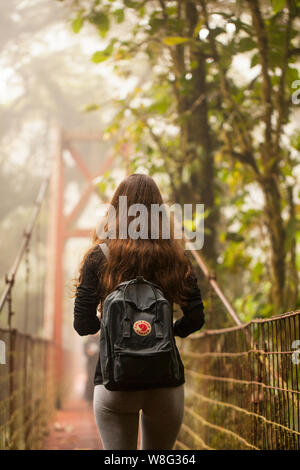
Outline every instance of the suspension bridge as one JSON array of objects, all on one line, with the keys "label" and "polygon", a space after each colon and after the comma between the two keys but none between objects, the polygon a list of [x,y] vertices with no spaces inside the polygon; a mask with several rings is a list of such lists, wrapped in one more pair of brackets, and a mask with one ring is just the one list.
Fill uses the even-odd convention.
[{"label": "suspension bridge", "polygon": [[[103,140],[101,136],[80,132],[68,132],[59,128],[56,134],[51,174],[42,182],[13,264],[5,279],[5,285],[0,304],[0,449],[101,449],[91,408],[78,394],[70,394],[70,390],[76,390],[76,378],[78,374],[78,357],[70,347],[71,315],[66,315],[66,287],[65,250],[69,239],[91,237],[92,228],[79,228],[77,222],[95,189],[94,180],[104,175],[116,165],[114,153],[111,149],[99,160],[99,152],[87,158],[85,147]],[[280,316],[243,323],[220,287],[214,274],[210,272],[199,252],[190,250],[195,266],[198,270],[201,287],[206,285],[206,307],[210,320],[208,329],[177,342],[185,367],[186,386],[185,393],[186,397],[184,421],[174,449],[180,450],[197,449],[215,450],[228,449],[252,450],[273,449],[300,449],[300,382],[299,367],[300,311],[288,312]],[[76,169],[85,183],[85,187],[75,205],[66,214],[65,205],[65,189]],[[214,318],[222,312],[226,317],[227,328],[212,329]],[[119,150],[124,161],[128,156],[128,149],[124,147]],[[66,157],[72,160],[72,172],[66,168]],[[30,287],[34,282],[36,286],[36,292],[33,299]],[[89,167],[88,160],[94,164]]]}]

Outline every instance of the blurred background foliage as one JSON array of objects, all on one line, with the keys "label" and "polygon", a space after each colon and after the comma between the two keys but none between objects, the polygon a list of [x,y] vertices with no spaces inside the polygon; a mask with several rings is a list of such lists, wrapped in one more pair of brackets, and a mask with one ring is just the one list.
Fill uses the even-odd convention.
[{"label": "blurred background foliage", "polygon": [[[144,171],[156,178],[168,202],[205,204],[205,243],[201,252],[243,321],[280,313],[300,307],[298,284],[300,217],[299,151],[300,147],[299,114],[298,94],[300,38],[299,31],[300,0],[185,1],[151,0],[144,1],[116,0],[49,0],[21,1],[13,0],[0,6],[2,19],[0,64],[8,77],[2,104],[1,149],[1,200],[2,276],[13,259],[16,243],[41,177],[49,167],[49,129],[53,118],[67,129],[86,128],[103,132],[107,141],[114,139],[115,152],[126,143],[131,150],[128,159],[120,163],[130,172]],[[98,193],[109,196],[114,187],[114,177],[98,182]],[[210,327],[226,326],[225,316],[216,319],[217,308]],[[199,274],[204,298],[207,298],[207,286]],[[7,237],[7,230],[15,229],[12,237]]]},{"label": "blurred background foliage", "polygon": [[[126,139],[135,145],[130,170],[135,171],[140,158],[151,174],[168,172],[170,200],[180,202],[204,203],[207,210],[205,242],[202,252],[208,262],[246,320],[256,316],[266,316],[299,306],[298,278],[299,256],[296,249],[299,232],[299,134],[296,123],[300,113],[293,103],[292,94],[299,77],[299,1],[211,1],[207,0],[181,1],[87,1],[65,0],[75,11],[71,26],[77,35],[83,27],[93,26],[102,38],[106,38],[105,47],[95,51],[90,59],[96,63],[112,63],[117,73],[130,77],[132,64],[140,60],[148,64],[147,73],[121,104],[121,109],[107,130],[113,132],[126,122]],[[120,33],[119,24],[126,24],[126,34]]]}]

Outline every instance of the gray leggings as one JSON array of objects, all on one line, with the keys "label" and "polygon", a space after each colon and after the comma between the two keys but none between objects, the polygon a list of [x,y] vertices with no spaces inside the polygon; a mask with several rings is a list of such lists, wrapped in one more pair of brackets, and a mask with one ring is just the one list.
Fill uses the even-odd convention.
[{"label": "gray leggings", "polygon": [[143,450],[172,450],[182,423],[184,412],[184,384],[181,385],[174,387],[159,388],[139,391],[111,391],[106,389],[104,385],[96,385],[94,389],[94,413],[100,436],[104,450],[136,450],[139,424],[139,410],[142,410],[141,415],[141,444],[140,448]]}]

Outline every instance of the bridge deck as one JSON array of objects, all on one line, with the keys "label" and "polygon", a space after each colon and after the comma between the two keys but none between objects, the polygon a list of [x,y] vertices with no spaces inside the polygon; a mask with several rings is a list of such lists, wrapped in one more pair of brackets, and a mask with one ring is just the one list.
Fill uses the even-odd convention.
[{"label": "bridge deck", "polygon": [[88,403],[83,400],[78,399],[69,403],[61,410],[57,410],[54,420],[51,424],[49,433],[44,442],[43,450],[101,450],[102,446],[94,418],[92,407]]}]

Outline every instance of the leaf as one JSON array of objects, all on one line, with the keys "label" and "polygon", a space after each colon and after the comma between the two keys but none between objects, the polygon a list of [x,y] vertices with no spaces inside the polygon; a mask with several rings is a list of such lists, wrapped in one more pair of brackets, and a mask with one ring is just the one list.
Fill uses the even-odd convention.
[{"label": "leaf", "polygon": [[111,55],[113,51],[114,45],[117,39],[113,38],[110,43],[104,50],[100,51],[96,51],[93,55],[91,59],[92,61],[96,63],[100,63],[106,61]]},{"label": "leaf", "polygon": [[104,51],[98,51],[94,53],[91,59],[92,61],[96,63],[100,63],[105,61],[109,58],[110,54],[107,54],[104,49]]},{"label": "leaf", "polygon": [[101,194],[105,194],[107,187],[106,182],[104,181],[100,181],[97,185],[98,189],[100,193]]},{"label": "leaf", "polygon": [[121,23],[123,22],[125,18],[125,14],[123,9],[118,9],[114,11],[113,14],[117,22],[117,23]]},{"label": "leaf", "polygon": [[193,34],[194,37],[197,37],[204,23],[202,18],[200,18],[197,23],[194,29]]},{"label": "leaf", "polygon": [[232,16],[230,19],[230,22],[234,23],[236,27],[236,33],[237,33],[241,30],[246,32],[246,33],[250,35],[252,34],[252,30],[251,26],[243,22],[239,19],[234,19]]},{"label": "leaf", "polygon": [[164,20],[159,18],[153,17],[152,16],[149,22],[150,27],[151,25],[151,34],[155,34],[164,24]]},{"label": "leaf", "polygon": [[79,33],[81,29],[83,24],[83,20],[82,16],[79,16],[73,20],[72,25],[72,29],[75,34]]},{"label": "leaf", "polygon": [[89,21],[97,26],[99,33],[103,38],[105,37],[108,31],[110,26],[110,22],[109,18],[107,14],[103,12],[98,12],[91,14],[89,17]]},{"label": "leaf", "polygon": [[126,6],[130,8],[137,9],[139,9],[141,6],[140,2],[129,0],[124,0],[125,7]]},{"label": "leaf", "polygon": [[285,0],[272,0],[273,12],[276,14],[282,10],[284,8],[285,4]]},{"label": "leaf", "polygon": [[244,237],[238,233],[234,232],[227,232],[226,235],[226,240],[230,240],[234,242],[242,242],[244,239]]},{"label": "leaf", "polygon": [[191,70],[198,69],[196,68],[200,65],[199,64],[197,60],[193,60],[190,62],[190,66]]},{"label": "leaf", "polygon": [[175,37],[168,36],[170,37],[166,37],[163,39],[163,43],[169,46],[172,46],[185,43],[191,40],[189,39],[191,38],[183,37],[179,37],[173,36]]},{"label": "leaf", "polygon": [[104,15],[103,18],[102,22],[100,23],[98,27],[98,31],[101,37],[104,38],[105,38],[107,33],[109,29],[110,24],[108,16]]},{"label": "leaf", "polygon": [[286,70],[286,77],[287,83],[289,88],[292,87],[293,82],[297,81],[299,78],[299,73],[297,68],[292,67],[288,66]]},{"label": "leaf", "polygon": [[88,104],[90,105],[86,105],[84,108],[84,111],[89,112],[90,112],[100,109],[100,106],[96,104]]},{"label": "leaf", "polygon": [[259,64],[260,63],[259,60],[260,59],[258,54],[257,53],[253,55],[251,60],[250,67],[251,68]]},{"label": "leaf", "polygon": [[264,264],[261,262],[257,262],[253,268],[252,271],[252,277],[255,282],[258,282],[263,272],[264,268]]},{"label": "leaf", "polygon": [[257,44],[254,42],[252,38],[248,37],[245,37],[241,39],[238,44],[238,51],[241,52],[245,52],[255,49],[253,48],[257,48]]},{"label": "leaf", "polygon": [[168,96],[166,96],[166,97],[156,102],[152,105],[150,106],[149,111],[152,112],[156,112],[160,114],[165,114],[167,111],[170,105]]},{"label": "leaf", "polygon": [[281,169],[284,176],[293,176],[292,169],[286,164],[284,165],[283,165],[282,169]]}]

